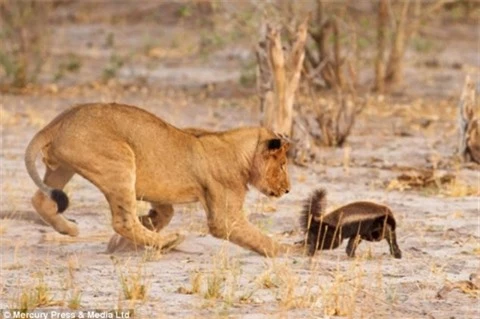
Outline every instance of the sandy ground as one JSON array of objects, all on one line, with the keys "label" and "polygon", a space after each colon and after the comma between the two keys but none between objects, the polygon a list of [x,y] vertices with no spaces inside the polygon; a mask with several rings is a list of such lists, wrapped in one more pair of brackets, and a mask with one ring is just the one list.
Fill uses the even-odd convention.
[{"label": "sandy ground", "polygon": [[[110,225],[110,214],[103,194],[77,175],[66,188],[72,204],[65,214],[79,223],[79,238],[69,238],[56,233],[39,219],[29,202],[35,188],[23,167],[24,148],[35,133],[58,113],[73,104],[94,101],[114,101],[138,105],[178,126],[195,126],[218,129],[259,123],[259,111],[250,97],[224,98],[222,94],[236,96],[235,89],[228,89],[228,82],[239,77],[238,64],[244,51],[235,48],[219,52],[208,60],[189,64],[157,65],[140,64],[137,75],[150,68],[157,71],[148,73],[147,82],[158,81],[155,87],[86,84],[68,90],[70,78],[63,79],[66,89],[53,86],[18,95],[7,93],[0,94],[2,144],[1,149],[0,308],[19,308],[23,296],[45,290],[48,297],[41,308],[133,309],[138,318],[199,318],[222,317],[261,318],[265,317],[312,318],[352,317],[357,318],[480,318],[480,302],[478,290],[459,285],[456,289],[439,291],[480,271],[480,174],[477,166],[459,164],[453,157],[456,143],[456,98],[464,73],[450,69],[445,73],[454,84],[447,89],[441,86],[435,99],[431,90],[432,83],[444,83],[445,78],[435,78],[437,70],[431,71],[424,99],[415,97],[422,94],[414,85],[414,97],[396,99],[375,99],[361,114],[345,149],[321,148],[316,163],[307,168],[291,166],[292,192],[278,200],[267,199],[254,189],[250,191],[244,207],[250,219],[263,230],[281,241],[292,242],[302,238],[298,223],[302,202],[315,188],[326,187],[329,193],[329,205],[332,209],[355,200],[369,200],[390,205],[398,221],[398,242],[404,256],[400,261],[388,255],[388,243],[362,243],[354,260],[345,255],[345,244],[336,250],[319,253],[315,257],[293,256],[267,259],[208,235],[204,213],[199,205],[178,206],[173,220],[166,230],[181,229],[188,234],[187,239],[176,249],[164,255],[148,250],[105,254],[106,245],[113,231]],[[448,184],[408,189],[394,180],[401,174],[412,170],[433,169],[439,176],[447,172],[456,175],[456,181]],[[54,49],[59,52],[74,45],[84,45],[81,39],[100,42],[102,25],[94,24],[77,28],[67,25],[57,31],[64,35],[55,37]],[[80,51],[93,60],[77,74],[87,84],[100,61],[110,54],[106,49]],[[145,300],[127,300],[123,284],[145,287]],[[478,70],[478,55],[472,54],[473,46],[465,54],[465,63]],[[116,29],[116,39],[138,32],[138,25],[128,29]],[[119,71],[119,83],[130,77],[128,66]],[[147,212],[148,206],[139,202],[139,213]],[[453,53],[443,53],[445,60],[450,65]],[[425,81],[417,73],[412,79],[415,83]],[[414,69],[418,59],[410,64],[408,70]],[[217,81],[219,85],[212,88],[207,85]],[[77,35],[74,42],[68,35]]]},{"label": "sandy ground", "polygon": [[[427,167],[431,157],[448,158],[453,146],[454,134],[439,132],[444,123],[437,123],[431,134],[414,133],[406,138],[390,134],[391,122],[402,123],[402,118],[377,118],[374,129],[368,125],[372,119],[367,110],[350,139],[350,163],[345,166],[345,149],[322,149],[320,163],[310,168],[291,167],[292,192],[277,201],[267,199],[254,190],[250,192],[245,208],[254,222],[266,231],[287,242],[301,238],[297,222],[302,200],[316,187],[326,187],[329,192],[329,206],[334,207],[356,200],[371,200],[392,206],[398,220],[399,244],[403,252],[403,259],[397,260],[388,255],[387,243],[362,243],[357,257],[352,260],[345,255],[343,246],[335,251],[325,252],[313,258],[294,256],[269,260],[207,235],[204,214],[198,205],[180,206],[169,229],[184,229],[189,234],[185,242],[175,250],[160,257],[148,251],[118,253],[113,256],[104,253],[109,237],[112,233],[107,205],[101,193],[86,181],[76,176],[67,187],[72,203],[66,215],[79,223],[81,234],[76,240],[57,234],[48,226],[41,224],[28,201],[35,189],[23,167],[23,151],[30,138],[41,124],[68,105],[68,101],[60,104],[57,97],[20,98],[16,96],[4,96],[3,109],[16,124],[3,126],[2,169],[2,225],[1,229],[2,287],[1,307],[11,307],[17,302],[22,289],[35,287],[42,276],[49,288],[53,299],[68,302],[76,291],[81,292],[81,308],[133,308],[142,315],[189,317],[232,316],[259,317],[272,314],[313,317],[329,314],[347,315],[355,317],[472,318],[480,315],[476,295],[453,290],[440,300],[435,295],[448,282],[464,280],[479,269],[479,195],[455,197],[439,191],[386,191],[387,187],[400,173],[391,166]],[[125,301],[121,284],[121,274],[134,279],[138,274],[148,289],[146,300],[141,302]],[[153,98],[157,105],[137,103],[160,116],[168,118],[176,124],[168,105],[163,106],[160,98]],[[459,180],[478,188],[478,171],[460,167],[456,172]],[[209,280],[219,277],[221,281],[218,300],[205,298]],[[32,116],[12,106],[14,101],[28,109],[33,106],[46,111]],[[228,110],[228,118],[246,118],[250,112],[235,107]],[[448,145],[433,149],[422,147],[446,138]],[[178,111],[180,115],[196,111],[208,115],[209,110],[199,111],[200,105]],[[190,291],[196,279],[201,284],[200,292],[192,295],[183,293]],[[139,211],[147,212],[147,205],[140,205]],[[207,115],[200,125],[208,127]],[[28,117],[37,118],[37,124]],[[384,133],[380,138],[376,132]]]}]

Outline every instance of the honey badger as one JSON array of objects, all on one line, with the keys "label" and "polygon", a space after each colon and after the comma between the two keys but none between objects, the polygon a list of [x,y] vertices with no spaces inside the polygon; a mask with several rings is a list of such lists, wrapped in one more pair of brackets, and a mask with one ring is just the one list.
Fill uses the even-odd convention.
[{"label": "honey badger", "polygon": [[392,212],[389,207],[370,202],[354,202],[346,205],[326,214],[327,198],[326,200],[327,193],[325,189],[318,189],[306,200],[303,209],[300,220],[302,229],[306,232],[305,244],[308,248],[308,253],[313,256],[317,250],[335,249],[342,243],[344,239],[349,238],[348,244],[346,248],[347,255],[351,257],[355,257],[355,251],[361,240],[374,241],[379,241],[386,239],[389,245],[391,254],[396,258],[401,258],[401,251],[398,246],[395,232],[396,222]]}]

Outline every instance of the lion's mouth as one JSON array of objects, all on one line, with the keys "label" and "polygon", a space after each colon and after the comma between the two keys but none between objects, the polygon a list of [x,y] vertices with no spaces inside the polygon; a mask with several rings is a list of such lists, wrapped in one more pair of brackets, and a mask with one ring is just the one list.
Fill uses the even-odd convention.
[{"label": "lion's mouth", "polygon": [[282,196],[282,193],[280,192],[277,193],[272,191],[268,194],[268,196],[277,198]]},{"label": "lion's mouth", "polygon": [[268,196],[275,197],[280,197],[284,194],[290,193],[289,192],[288,188],[287,190],[277,191],[279,192],[270,191],[268,194]]}]

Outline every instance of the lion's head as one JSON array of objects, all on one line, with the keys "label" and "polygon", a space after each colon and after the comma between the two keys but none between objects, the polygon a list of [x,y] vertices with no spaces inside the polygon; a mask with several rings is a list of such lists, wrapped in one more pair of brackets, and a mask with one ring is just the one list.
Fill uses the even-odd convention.
[{"label": "lion's head", "polygon": [[253,166],[251,171],[249,183],[259,190],[259,191],[268,196],[280,197],[284,194],[289,192],[290,187],[290,183],[287,168],[287,154],[290,144],[285,140],[278,138],[272,138],[274,139],[269,139],[259,144],[253,162]]}]

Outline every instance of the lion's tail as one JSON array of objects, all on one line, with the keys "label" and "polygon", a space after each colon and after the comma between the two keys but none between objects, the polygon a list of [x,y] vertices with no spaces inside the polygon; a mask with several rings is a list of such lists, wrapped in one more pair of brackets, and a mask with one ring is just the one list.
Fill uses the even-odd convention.
[{"label": "lion's tail", "polygon": [[51,140],[46,133],[44,129],[36,134],[29,144],[26,149],[25,156],[25,163],[27,171],[30,176],[34,182],[45,195],[49,196],[52,200],[56,202],[57,206],[57,212],[61,213],[67,209],[69,201],[67,195],[61,190],[50,187],[44,183],[39,174],[36,168],[35,162],[38,155],[44,146],[48,144]]},{"label": "lion's tail", "polygon": [[317,223],[321,215],[325,213],[327,204],[327,193],[326,189],[322,188],[314,191],[312,195],[305,201],[303,209],[301,214],[300,221],[303,230],[308,231],[313,223]]}]

